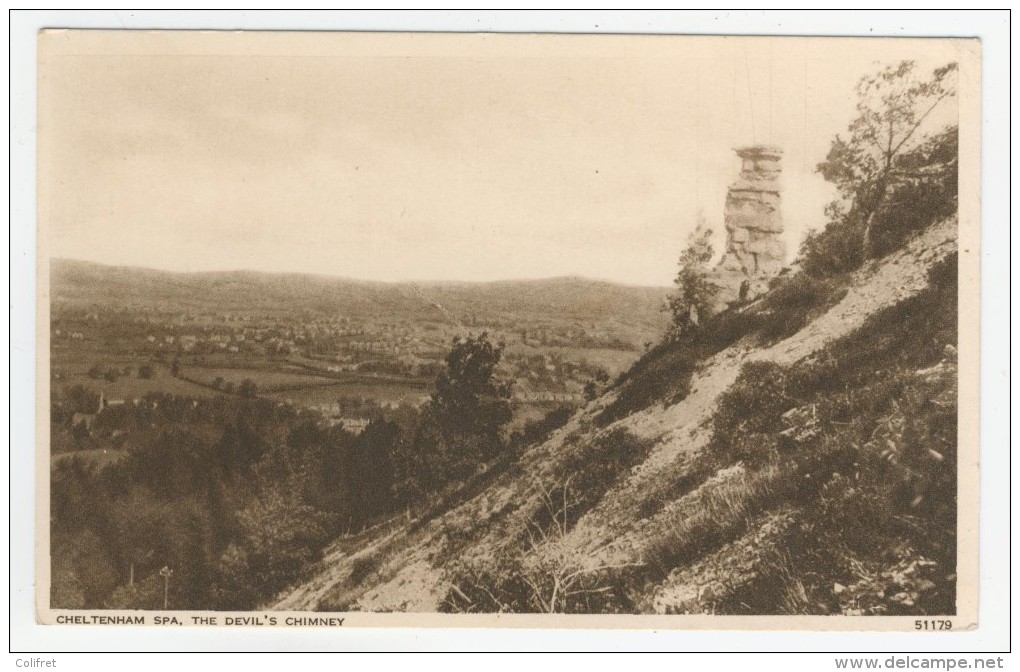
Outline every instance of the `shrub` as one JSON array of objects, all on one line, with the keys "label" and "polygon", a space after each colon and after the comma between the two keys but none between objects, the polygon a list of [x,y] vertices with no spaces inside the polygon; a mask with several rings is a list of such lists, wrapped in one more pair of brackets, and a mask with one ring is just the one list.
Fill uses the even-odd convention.
[{"label": "shrub", "polygon": [[673,465],[642,492],[642,500],[638,507],[637,514],[640,519],[651,518],[666,506],[691,492],[701,485],[718,467],[718,461],[715,456],[701,452],[691,461],[681,461]]},{"label": "shrub", "polygon": [[413,437],[395,456],[398,501],[420,502],[452,485],[465,482],[488,464],[504,458],[506,445],[501,430],[512,418],[512,383],[502,380],[496,375],[505,345],[491,342],[484,331],[478,336],[456,337],[446,358],[446,368],[437,377],[432,395],[422,408]]},{"label": "shrub", "polygon": [[569,531],[580,517],[594,506],[619,479],[627,474],[632,467],[642,461],[647,455],[653,442],[638,438],[624,428],[614,428],[599,435],[584,449],[576,451],[558,466],[558,472],[569,476],[563,485],[553,487],[550,493],[557,501],[565,495],[564,490],[571,482],[575,491],[570,498],[570,505],[561,511],[567,518],[563,521],[542,521],[543,530],[552,524],[562,524]]},{"label": "shrub", "polygon": [[566,424],[573,414],[574,407],[567,405],[557,407],[550,411],[541,419],[527,421],[520,432],[514,432],[511,437],[511,444],[515,449],[543,442],[555,431]]},{"label": "shrub", "polygon": [[[614,581],[612,573],[623,568],[592,563],[586,552],[564,540],[577,523],[631,467],[644,459],[651,445],[620,428],[602,433],[586,446],[574,451],[556,465],[556,473],[567,474],[564,480],[549,483],[538,480],[524,516],[525,528],[507,538],[503,547],[490,556],[468,560],[457,559],[447,564],[445,569],[451,588],[442,607],[445,611],[524,612],[565,612],[578,613],[611,612],[629,609],[629,603]],[[466,531],[452,527],[447,533],[452,546],[462,546]]]},{"label": "shrub", "polygon": [[829,345],[823,352],[790,371],[795,380],[792,384],[801,397],[826,391],[835,392],[864,384],[868,379],[896,367],[922,368],[935,364],[943,357],[946,344],[953,345],[957,343],[957,256],[955,252],[932,267],[929,273],[929,286],[921,292],[870,316],[860,328]]},{"label": "shrub", "polygon": [[638,563],[611,566],[591,561],[587,553],[566,541],[569,530],[570,511],[575,508],[575,497],[584,491],[571,488],[569,479],[550,488],[539,483],[543,498],[538,514],[530,521],[528,542],[522,546],[507,545],[498,552],[496,561],[477,559],[453,562],[446,568],[451,587],[442,606],[443,611],[464,612],[596,613],[620,611],[623,594],[615,591],[609,573],[614,570],[637,567]]},{"label": "shrub", "polygon": [[317,510],[312,507],[288,499],[276,493],[269,493],[265,497],[252,503],[239,513],[238,517],[243,533],[242,557],[237,560],[240,564],[240,569],[229,577],[231,583],[241,586],[249,582],[253,590],[270,594],[282,588],[296,577],[314,561],[320,559],[322,547],[335,535],[338,524],[337,516]]},{"label": "shrub", "polygon": [[787,279],[770,292],[765,300],[758,318],[757,325],[759,335],[764,342],[771,343],[780,341],[793,335],[802,329],[812,318],[838,302],[845,296],[847,290],[836,281],[816,279],[804,273],[800,273]]},{"label": "shrub", "polygon": [[255,398],[257,393],[257,385],[253,380],[246,378],[239,383],[237,387],[237,394],[244,398]]},{"label": "shrub", "polygon": [[787,372],[782,366],[769,362],[749,362],[744,364],[736,381],[719,399],[716,410],[712,418],[713,434],[709,445],[712,452],[720,456],[725,463],[743,460],[753,464],[760,464],[770,458],[776,449],[781,415],[797,403],[787,394]]},{"label": "shrub", "polygon": [[648,407],[658,401],[675,400],[685,398],[690,390],[690,380],[695,370],[699,352],[690,338],[678,341],[667,341],[654,348],[638,361],[629,373],[618,381],[618,391],[616,397],[597,417],[598,425],[605,426],[634,412]]},{"label": "shrub", "polygon": [[810,231],[802,243],[800,250],[801,265],[805,273],[814,277],[831,277],[855,270],[861,266],[865,260],[863,240],[863,228],[848,216],[844,215],[831,221],[820,231]]},{"label": "shrub", "polygon": [[786,499],[789,495],[790,482],[789,471],[778,465],[771,465],[761,470],[740,470],[735,476],[704,484],[690,505],[666,530],[655,538],[644,553],[646,564],[644,568],[633,572],[630,581],[637,587],[644,584],[661,582],[673,568],[681,567],[714,550],[743,533],[755,515]]},{"label": "shrub", "polygon": [[356,585],[364,581],[366,578],[379,569],[381,563],[378,555],[373,554],[363,557],[359,557],[352,562],[352,568],[347,580],[347,585]]}]

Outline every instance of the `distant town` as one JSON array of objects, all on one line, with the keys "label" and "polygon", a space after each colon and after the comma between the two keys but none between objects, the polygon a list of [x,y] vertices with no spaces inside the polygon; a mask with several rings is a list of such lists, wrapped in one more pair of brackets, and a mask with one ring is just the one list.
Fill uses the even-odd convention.
[{"label": "distant town", "polygon": [[[136,298],[127,305],[101,297],[102,279],[89,279],[94,292],[82,299],[61,281],[58,261],[51,324],[51,383],[59,398],[77,385],[100,396],[103,408],[75,407],[76,418],[90,417],[110,406],[142,404],[148,393],[163,392],[184,396],[230,395],[267,398],[320,413],[323,423],[357,433],[376,415],[394,412],[401,407],[419,407],[426,399],[456,335],[484,332],[506,348],[500,373],[514,384],[512,396],[520,423],[542,416],[553,406],[579,406],[640,355],[645,345],[659,337],[664,317],[655,309],[657,297],[645,298],[637,319],[629,323],[569,319],[569,313],[555,317],[538,301],[522,304],[514,315],[486,315],[484,289],[473,300],[479,310],[453,313],[440,304],[418,296],[416,315],[330,311],[315,307],[313,300],[292,302],[287,310],[243,309],[205,305],[187,308]],[[201,292],[180,297],[179,304],[201,303]],[[75,402],[54,398],[57,407]],[[655,294],[655,290],[634,289],[634,293]],[[102,266],[89,269],[102,276]]]}]

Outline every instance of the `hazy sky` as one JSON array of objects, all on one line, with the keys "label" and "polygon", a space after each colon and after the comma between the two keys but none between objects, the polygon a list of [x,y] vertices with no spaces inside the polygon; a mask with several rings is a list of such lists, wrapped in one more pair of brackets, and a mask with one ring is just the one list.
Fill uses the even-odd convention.
[{"label": "hazy sky", "polygon": [[813,170],[853,114],[855,80],[885,63],[912,57],[927,69],[954,59],[955,45],[947,41],[756,38],[461,36],[314,34],[54,33],[42,37],[40,57],[40,227],[49,230],[51,256],[180,270],[248,269],[309,272],[379,280],[434,279],[488,280],[576,274],[638,284],[668,284],[699,208],[722,241],[725,191],[739,169],[732,147],[770,141],[785,150],[783,209],[791,255],[808,227],[818,226],[832,191]]}]

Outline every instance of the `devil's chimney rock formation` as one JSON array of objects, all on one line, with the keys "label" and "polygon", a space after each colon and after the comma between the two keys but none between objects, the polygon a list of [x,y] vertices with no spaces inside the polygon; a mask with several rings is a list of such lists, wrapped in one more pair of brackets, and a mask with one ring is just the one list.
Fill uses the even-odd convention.
[{"label": "devil's chimney rock formation", "polygon": [[727,235],[724,254],[719,264],[710,274],[710,281],[718,287],[716,308],[720,310],[738,300],[753,298],[766,290],[768,279],[778,274],[785,265],[786,249],[782,239],[783,223],[780,208],[780,182],[782,149],[774,146],[755,145],[735,149],[742,162],[738,179],[729,187],[725,204],[724,219]]}]

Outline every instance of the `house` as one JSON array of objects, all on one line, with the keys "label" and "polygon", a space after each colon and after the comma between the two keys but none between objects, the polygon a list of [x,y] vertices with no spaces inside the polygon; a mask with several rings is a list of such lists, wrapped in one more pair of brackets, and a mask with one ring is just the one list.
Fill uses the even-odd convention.
[{"label": "house", "polygon": [[329,427],[335,427],[340,426],[346,431],[352,434],[357,435],[363,432],[371,420],[363,418],[331,418],[328,422]]}]

